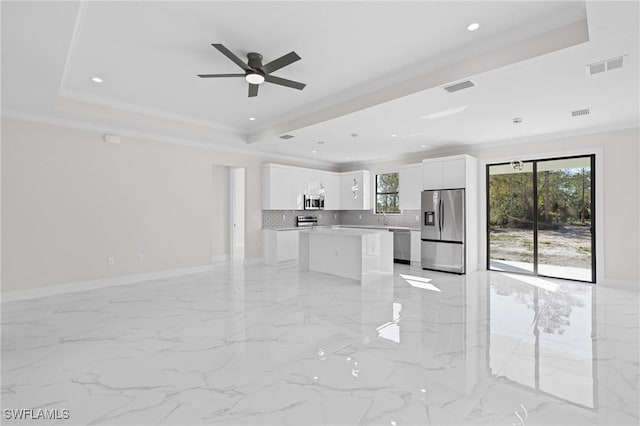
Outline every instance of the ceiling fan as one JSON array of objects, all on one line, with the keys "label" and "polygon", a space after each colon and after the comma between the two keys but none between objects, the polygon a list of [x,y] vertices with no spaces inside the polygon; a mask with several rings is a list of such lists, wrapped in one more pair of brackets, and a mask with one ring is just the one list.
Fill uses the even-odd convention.
[{"label": "ceiling fan", "polygon": [[249,84],[248,97],[256,97],[258,93],[259,85],[265,82],[276,84],[300,90],[304,88],[306,84],[274,76],[271,73],[302,59],[293,51],[264,65],[262,63],[262,55],[254,52],[246,54],[249,62],[245,63],[222,44],[211,44],[214,47],[245,71],[243,74],[198,74],[199,77],[204,78],[239,77],[244,77]]}]

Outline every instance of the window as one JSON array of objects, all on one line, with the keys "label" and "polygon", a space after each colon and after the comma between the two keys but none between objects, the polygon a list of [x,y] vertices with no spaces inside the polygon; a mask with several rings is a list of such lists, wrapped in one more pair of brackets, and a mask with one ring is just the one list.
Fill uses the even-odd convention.
[{"label": "window", "polygon": [[399,189],[399,173],[388,173],[386,174],[382,174],[376,175],[376,213],[400,213],[399,196],[398,187]]},{"label": "window", "polygon": [[487,268],[489,269],[589,282],[595,282],[595,228],[593,220],[595,216],[595,197],[594,193],[595,155],[585,156],[567,157],[524,161],[517,167],[508,163],[487,165],[487,219],[488,251]]}]

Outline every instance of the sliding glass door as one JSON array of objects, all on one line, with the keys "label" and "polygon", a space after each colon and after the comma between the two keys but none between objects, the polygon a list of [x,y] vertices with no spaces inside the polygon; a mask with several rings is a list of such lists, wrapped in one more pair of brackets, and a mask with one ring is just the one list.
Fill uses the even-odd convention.
[{"label": "sliding glass door", "polygon": [[595,241],[594,180],[594,155],[487,165],[488,269],[591,282],[595,282],[595,268],[594,245]]}]

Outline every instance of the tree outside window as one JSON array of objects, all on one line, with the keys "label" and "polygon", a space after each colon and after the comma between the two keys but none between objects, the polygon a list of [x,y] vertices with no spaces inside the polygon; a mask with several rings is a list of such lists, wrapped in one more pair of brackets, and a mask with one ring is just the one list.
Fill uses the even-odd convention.
[{"label": "tree outside window", "polygon": [[401,213],[399,202],[399,173],[388,173],[386,174],[382,174],[376,175],[376,213]]}]

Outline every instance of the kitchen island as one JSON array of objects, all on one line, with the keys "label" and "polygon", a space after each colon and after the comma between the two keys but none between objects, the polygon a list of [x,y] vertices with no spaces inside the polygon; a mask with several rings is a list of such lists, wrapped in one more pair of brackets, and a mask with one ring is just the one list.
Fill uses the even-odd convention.
[{"label": "kitchen island", "polygon": [[392,276],[393,272],[393,234],[385,230],[344,228],[316,228],[312,230],[300,231],[299,242],[299,269],[303,271],[307,270],[321,272],[357,280],[364,283]]}]

